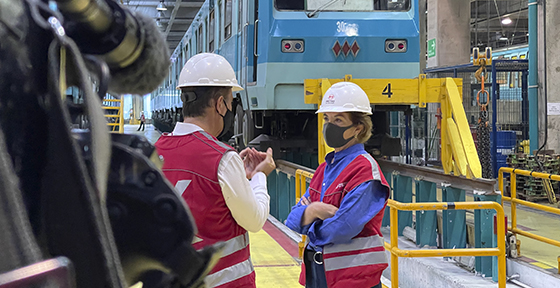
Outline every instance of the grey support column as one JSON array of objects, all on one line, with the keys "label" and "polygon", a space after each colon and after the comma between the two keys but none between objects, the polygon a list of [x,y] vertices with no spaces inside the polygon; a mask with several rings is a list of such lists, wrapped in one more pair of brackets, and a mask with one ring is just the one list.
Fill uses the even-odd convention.
[{"label": "grey support column", "polygon": [[560,17],[557,16],[560,9],[560,2],[555,0],[546,0],[546,40],[545,47],[547,55],[546,80],[547,93],[548,119],[548,134],[547,149],[554,149],[556,154],[560,152]]},{"label": "grey support column", "polygon": [[428,52],[428,56],[427,67],[431,67],[450,66],[468,63],[470,59],[470,1],[444,0],[428,0],[428,26],[427,30]]}]

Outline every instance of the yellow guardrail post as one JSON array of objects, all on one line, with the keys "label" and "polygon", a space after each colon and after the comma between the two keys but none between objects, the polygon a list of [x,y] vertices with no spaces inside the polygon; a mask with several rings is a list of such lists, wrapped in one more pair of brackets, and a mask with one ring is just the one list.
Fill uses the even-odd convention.
[{"label": "yellow guardrail post", "polygon": [[[517,198],[517,191],[516,174],[512,172],[510,179],[510,189],[511,197],[515,199]],[[512,217],[511,221],[512,225],[512,228],[515,229],[517,228],[517,211],[516,207],[517,203],[513,202],[511,204],[511,211]]]},{"label": "yellow guardrail post", "polygon": [[[305,193],[306,187],[306,178],[312,178],[314,174],[298,169],[295,173],[295,184],[296,204],[299,203],[299,202]],[[302,239],[298,244],[299,259],[303,259],[303,254],[307,240],[306,235],[302,235]]]},{"label": "yellow guardrail post", "polygon": [[[296,205],[300,200],[302,196],[301,190],[302,174],[303,171],[298,169],[295,173],[295,191]],[[306,235],[302,235],[302,240],[298,243],[298,247],[299,259],[303,259],[303,255]]]},{"label": "yellow guardrail post", "polygon": [[119,133],[122,134],[124,133],[124,115],[123,111],[124,103],[123,96],[121,96],[120,99],[119,120]]},{"label": "yellow guardrail post", "polygon": [[[499,203],[488,201],[444,203],[436,202],[408,203],[403,203],[388,199],[388,206],[390,207],[391,239],[391,244],[385,242],[385,247],[391,254],[391,283],[393,288],[398,288],[398,257],[442,257],[465,256],[497,256],[498,260],[498,288],[506,288],[506,264],[504,211],[502,207]],[[450,209],[464,210],[469,209],[494,209],[497,213],[497,248],[479,248],[445,249],[430,249],[408,250],[402,250],[398,248],[398,211],[440,210],[447,210]]]},{"label": "yellow guardrail post", "polygon": [[[504,195],[503,191],[505,191],[504,186],[503,175],[503,171],[500,169],[498,172],[498,188],[501,192],[502,190],[502,196]],[[503,207],[503,197],[500,198],[502,199],[500,199],[502,207]]]},{"label": "yellow guardrail post", "polygon": [[[391,251],[393,247],[398,249],[398,210],[394,207],[390,205],[390,227]],[[391,284],[392,288],[398,288],[398,257],[395,253],[391,253]]]}]

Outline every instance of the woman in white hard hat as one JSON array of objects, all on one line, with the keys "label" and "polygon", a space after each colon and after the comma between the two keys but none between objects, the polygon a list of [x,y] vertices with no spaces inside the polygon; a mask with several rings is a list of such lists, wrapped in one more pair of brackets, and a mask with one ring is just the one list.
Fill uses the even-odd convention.
[{"label": "woman in white hard hat", "polygon": [[155,145],[159,154],[165,159],[162,169],[167,179],[173,184],[189,206],[198,228],[193,245],[197,250],[218,242],[224,242],[224,255],[205,279],[206,287],[233,288],[256,288],[254,271],[250,258],[249,240],[247,231],[258,232],[263,226],[269,214],[269,196],[267,192],[266,176],[275,169],[271,149],[265,153],[246,149],[239,154],[231,147],[219,141],[216,137],[225,133],[231,126],[233,120],[232,103],[233,99],[232,92],[242,90],[236,79],[234,70],[225,58],[217,54],[201,53],[190,58],[181,71],[178,88],[182,93],[184,122],[177,123],[172,133],[162,135]]},{"label": "woman in white hard hat", "polygon": [[380,229],[384,211],[389,194],[389,187],[377,163],[364,149],[364,144],[371,136],[372,124],[370,116],[372,112],[368,97],[358,85],[348,82],[341,82],[333,85],[325,94],[320,108],[316,113],[323,113],[324,121],[323,133],[326,143],[335,150],[327,155],[324,163],[319,166],[311,181],[309,188],[298,204],[294,206],[286,221],[287,226],[298,233],[307,235],[309,241],[304,253],[304,263],[300,277],[300,284],[314,288],[353,287],[358,288],[381,287],[380,279],[382,271],[388,266],[384,250],[383,241]]}]

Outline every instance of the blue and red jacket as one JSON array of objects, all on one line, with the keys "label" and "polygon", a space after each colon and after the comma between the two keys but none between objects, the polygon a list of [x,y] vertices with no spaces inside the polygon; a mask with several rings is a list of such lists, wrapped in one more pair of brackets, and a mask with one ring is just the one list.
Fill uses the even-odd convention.
[{"label": "blue and red jacket", "polygon": [[[371,287],[378,284],[383,270],[388,266],[383,245],[383,239],[380,230],[384,210],[389,194],[389,187],[377,163],[364,149],[363,144],[357,144],[340,152],[327,154],[325,163],[321,164],[316,171],[305,196],[309,198],[311,202],[320,201],[333,205],[339,208],[334,217],[324,220],[318,220],[311,224],[303,227],[299,225],[306,206],[299,203],[293,208],[286,222],[287,226],[298,233],[307,234],[310,241],[308,248],[318,251],[322,251],[325,271],[328,287]],[[302,265],[302,272],[300,276],[300,284],[305,285],[305,265]]]}]

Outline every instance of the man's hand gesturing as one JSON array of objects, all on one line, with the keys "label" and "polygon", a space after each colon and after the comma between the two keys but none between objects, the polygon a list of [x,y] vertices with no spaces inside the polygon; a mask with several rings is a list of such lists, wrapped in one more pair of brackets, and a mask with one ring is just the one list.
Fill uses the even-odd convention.
[{"label": "man's hand gesturing", "polygon": [[276,167],[275,163],[272,157],[272,148],[268,148],[266,153],[260,152],[253,148],[246,148],[239,154],[243,160],[247,179],[252,179],[253,175],[259,172],[263,172],[268,176]]}]

